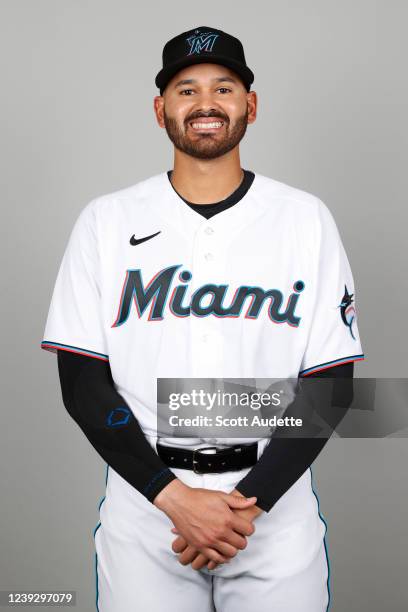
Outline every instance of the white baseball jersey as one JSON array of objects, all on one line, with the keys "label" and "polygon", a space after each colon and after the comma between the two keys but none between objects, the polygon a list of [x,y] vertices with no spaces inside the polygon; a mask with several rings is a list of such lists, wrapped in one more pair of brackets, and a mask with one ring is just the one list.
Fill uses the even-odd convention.
[{"label": "white baseball jersey", "polygon": [[[248,191],[239,202],[207,220],[180,199],[164,172],[125,189],[94,199],[82,210],[73,228],[57,277],[41,347],[48,350],[64,349],[109,361],[116,388],[129,405],[149,440],[156,436],[156,378],[161,377],[296,378],[334,365],[364,359],[357,325],[355,291],[352,273],[337,227],[327,206],[315,196],[257,173]],[[190,445],[205,442],[228,444],[227,438],[183,440]]]},{"label": "white baseball jersey", "polygon": [[[208,220],[187,205],[173,188],[165,171],[124,190],[92,200],[81,212],[75,224],[58,273],[41,347],[52,352],[61,349],[108,360],[117,390],[128,403],[153,448],[156,442],[156,378],[293,378],[363,358],[356,317],[355,289],[350,266],[332,215],[324,203],[315,196],[256,173],[252,185],[240,201]],[[100,522],[95,531],[97,608],[101,612],[120,612],[146,606],[153,612],[186,612],[192,608],[200,612],[213,611],[211,596],[223,612],[248,610],[256,597],[258,610],[323,612],[328,606],[328,564],[325,553],[325,527],[311,483],[311,470],[307,470],[268,512],[257,518],[255,533],[249,538],[248,546],[224,566],[198,571],[180,565],[171,549],[171,520],[111,468],[101,509]],[[188,485],[230,492],[251,468],[219,474],[200,474],[177,468],[172,471]],[[175,438],[162,442],[191,446],[237,444],[238,439]],[[265,438],[258,445],[258,459],[269,441]]]}]

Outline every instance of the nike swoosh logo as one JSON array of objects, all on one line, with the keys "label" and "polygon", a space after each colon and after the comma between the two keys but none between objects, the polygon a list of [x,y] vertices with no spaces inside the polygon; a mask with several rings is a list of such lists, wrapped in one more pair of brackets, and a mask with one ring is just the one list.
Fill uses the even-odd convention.
[{"label": "nike swoosh logo", "polygon": [[136,239],[134,233],[130,239],[130,244],[134,246],[142,243],[156,236],[162,232],[160,231],[157,232],[151,235],[142,238]]}]

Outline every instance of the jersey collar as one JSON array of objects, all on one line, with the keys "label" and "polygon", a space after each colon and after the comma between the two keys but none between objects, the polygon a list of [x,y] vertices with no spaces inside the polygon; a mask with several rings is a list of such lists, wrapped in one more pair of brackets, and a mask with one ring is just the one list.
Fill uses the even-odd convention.
[{"label": "jersey collar", "polygon": [[158,213],[170,224],[181,232],[194,233],[204,227],[209,226],[224,233],[232,235],[246,226],[259,216],[265,212],[265,205],[257,196],[257,172],[250,188],[240,200],[233,206],[222,211],[207,219],[188,205],[176,192],[170,182],[166,171],[157,176],[157,194],[156,201]]}]

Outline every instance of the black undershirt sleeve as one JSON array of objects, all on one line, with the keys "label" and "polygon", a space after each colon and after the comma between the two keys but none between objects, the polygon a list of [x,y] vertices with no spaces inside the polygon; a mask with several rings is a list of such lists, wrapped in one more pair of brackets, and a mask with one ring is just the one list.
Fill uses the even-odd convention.
[{"label": "black undershirt sleeve", "polygon": [[124,399],[115,389],[109,363],[95,358],[66,351],[58,350],[58,368],[64,406],[70,415],[74,419],[100,456],[124,479],[153,503],[154,499],[161,489],[177,477],[160,458],[147,440],[137,420]]},{"label": "black undershirt sleeve", "polygon": [[[66,351],[58,350],[58,368],[64,405],[70,415],[74,419],[100,456],[122,477],[152,503],[157,494],[176,477],[148,442],[137,420],[124,399],[116,390],[108,362]],[[237,485],[236,489],[246,496],[257,495],[257,505],[267,512],[312,463],[327,442],[327,438],[275,438],[271,439],[257,463]],[[353,377],[353,363],[334,367],[312,376]],[[335,405],[347,403],[342,386],[341,397]]]},{"label": "black undershirt sleeve", "polygon": [[[294,437],[293,431],[285,431],[285,427],[277,427],[272,435],[269,442],[258,461],[243,479],[234,487],[246,497],[257,496],[256,505],[267,512],[273,507],[284,494],[303,474],[310,466],[319,454],[331,436],[321,437]],[[332,378],[331,398],[322,401],[319,408],[327,413],[332,431],[345,415],[353,399],[353,383],[354,363],[345,364],[334,366],[306,377],[309,378]],[[304,410],[305,402],[310,401],[300,391],[283,416],[297,416]]]}]

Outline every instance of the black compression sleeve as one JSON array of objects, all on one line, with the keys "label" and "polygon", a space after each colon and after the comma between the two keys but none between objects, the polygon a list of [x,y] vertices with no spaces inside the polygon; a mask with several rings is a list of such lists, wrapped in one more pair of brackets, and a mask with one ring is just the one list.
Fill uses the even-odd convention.
[{"label": "black compression sleeve", "polygon": [[121,476],[152,503],[157,494],[177,476],[164,463],[147,440],[137,420],[123,398],[115,389],[109,363],[95,358],[65,351],[58,350],[58,368],[64,405],[70,415],[74,419],[100,456]]},{"label": "black compression sleeve", "polygon": [[[235,487],[241,493],[247,497],[256,496],[257,500],[256,505],[267,512],[273,507],[282,496],[302,475],[310,466],[327,443],[328,437],[278,437],[283,429],[278,427],[271,436],[271,440],[266,447],[257,463]],[[307,378],[333,378],[332,397],[333,407],[328,405],[327,410],[332,410],[331,417],[331,425],[333,426],[343,418],[352,400],[352,380],[348,383],[343,379],[353,379],[354,365],[352,362],[329,368],[325,370],[308,376]],[[296,413],[296,405],[301,405],[305,400],[299,394],[285,414],[289,416],[291,412]]]}]

